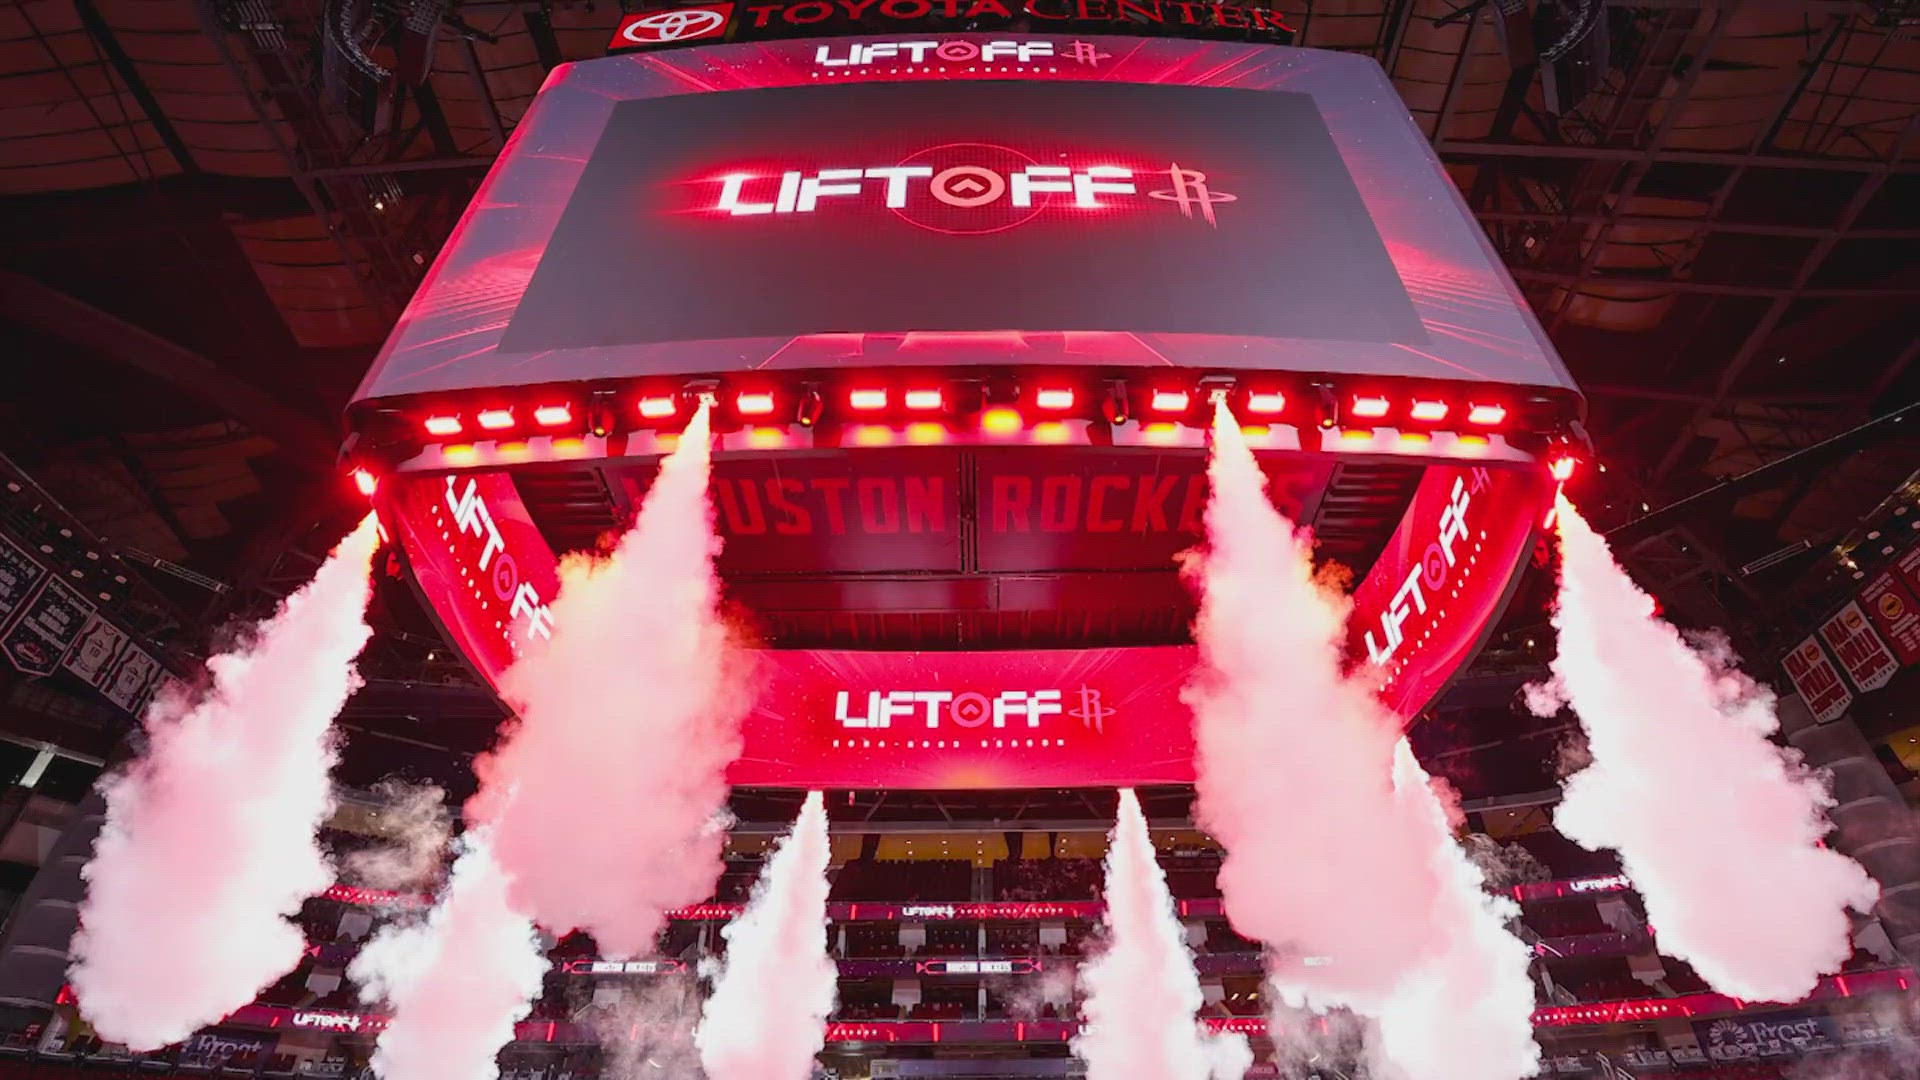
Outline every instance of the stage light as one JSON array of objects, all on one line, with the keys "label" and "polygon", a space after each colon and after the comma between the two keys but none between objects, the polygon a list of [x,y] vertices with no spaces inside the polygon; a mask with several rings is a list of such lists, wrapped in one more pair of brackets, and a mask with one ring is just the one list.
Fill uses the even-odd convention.
[{"label": "stage light", "polygon": [[1115,384],[1110,387],[1102,404],[1102,414],[1112,424],[1125,424],[1129,418],[1129,403],[1127,393],[1123,384]]},{"label": "stage light", "polygon": [[742,416],[764,416],[772,413],[774,409],[774,398],[770,392],[741,392],[736,395],[735,402],[736,411]]},{"label": "stage light", "polygon": [[1035,393],[1034,402],[1036,407],[1043,410],[1056,411],[1072,409],[1076,397],[1072,388],[1042,388]]},{"label": "stage light", "polygon": [[1449,405],[1445,401],[1431,400],[1416,400],[1411,406],[1409,414],[1412,420],[1423,422],[1438,422],[1444,420],[1450,411]]},{"label": "stage light", "polygon": [[1501,423],[1506,419],[1507,410],[1503,405],[1495,404],[1471,404],[1467,418],[1468,423],[1479,426],[1493,426]]},{"label": "stage light", "polygon": [[542,427],[556,427],[568,424],[573,419],[570,407],[564,404],[556,404],[537,407],[534,413],[535,423]]},{"label": "stage light", "polygon": [[377,490],[378,480],[376,476],[364,468],[354,468],[351,475],[357,489],[362,495],[371,498]]},{"label": "stage light", "polygon": [[1578,463],[1577,459],[1571,456],[1564,456],[1555,459],[1549,463],[1549,472],[1556,481],[1566,482],[1574,474]]},{"label": "stage light", "polygon": [[640,414],[644,419],[655,420],[664,419],[675,415],[678,409],[678,403],[675,397],[669,395],[665,396],[647,396],[640,399],[638,408]]},{"label": "stage light", "polygon": [[428,434],[439,437],[444,437],[458,435],[463,431],[463,425],[458,416],[449,415],[429,416],[424,423],[424,427]]},{"label": "stage light", "polygon": [[1254,392],[1249,394],[1247,408],[1250,413],[1265,415],[1277,414],[1284,410],[1286,402],[1285,394],[1275,391],[1270,392]]},{"label": "stage light", "polygon": [[1386,416],[1390,408],[1390,401],[1385,396],[1355,396],[1352,400],[1349,412],[1352,417],[1363,419],[1376,419]]},{"label": "stage light", "polygon": [[818,390],[809,388],[802,393],[797,408],[797,419],[801,426],[809,428],[816,424],[823,410],[823,399]]},{"label": "stage light", "polygon": [[847,397],[850,408],[861,411],[876,411],[887,407],[888,393],[884,388],[862,388],[852,390]]},{"label": "stage light", "polygon": [[483,430],[494,431],[504,430],[512,427],[514,422],[513,412],[509,409],[492,409],[480,411],[475,418],[478,424]]},{"label": "stage light", "polygon": [[1190,408],[1191,395],[1186,390],[1154,390],[1151,399],[1151,407],[1154,411],[1166,413],[1185,412]]},{"label": "stage light", "polygon": [[[944,407],[944,394],[939,388],[925,388],[921,389],[910,389],[904,394],[905,408],[915,411],[937,411]],[[879,407],[884,407],[884,391],[882,391],[882,398]]]}]

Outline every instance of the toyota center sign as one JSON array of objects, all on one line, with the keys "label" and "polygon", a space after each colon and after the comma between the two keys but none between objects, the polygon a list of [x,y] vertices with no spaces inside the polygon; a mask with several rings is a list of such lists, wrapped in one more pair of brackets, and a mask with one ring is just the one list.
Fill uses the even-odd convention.
[{"label": "toyota center sign", "polygon": [[1296,34],[1288,15],[1253,3],[1200,0],[793,0],[750,2],[735,1],[658,7],[622,15],[609,42],[609,52],[736,41],[856,34],[894,34],[916,30],[990,31],[1001,28],[1064,33],[1120,33],[1158,36],[1235,39],[1289,45]]}]

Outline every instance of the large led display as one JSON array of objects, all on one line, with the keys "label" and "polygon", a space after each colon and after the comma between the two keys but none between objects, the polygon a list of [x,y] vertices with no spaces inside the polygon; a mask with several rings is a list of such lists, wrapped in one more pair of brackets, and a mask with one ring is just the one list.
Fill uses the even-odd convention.
[{"label": "large led display", "polygon": [[598,378],[884,364],[1085,364],[1366,373],[1558,388],[1571,384],[1378,65],[1363,57],[1239,43],[1034,35],[937,34],[923,37],[770,42],[621,55],[556,69],[362,385],[359,399]]}]

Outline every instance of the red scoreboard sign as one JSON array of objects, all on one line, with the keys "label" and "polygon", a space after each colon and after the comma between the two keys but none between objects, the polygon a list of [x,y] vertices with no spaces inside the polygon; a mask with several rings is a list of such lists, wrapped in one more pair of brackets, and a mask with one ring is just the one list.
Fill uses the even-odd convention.
[{"label": "red scoreboard sign", "polygon": [[[1200,659],[1193,646],[950,652],[769,650],[758,653],[756,704],[743,723],[743,753],[728,772],[735,785],[798,787],[996,788],[1187,783],[1193,779],[1191,713],[1180,697]],[[1391,540],[1355,593],[1348,650],[1354,662],[1377,670],[1383,700],[1409,716],[1428,701],[1476,648],[1505,601],[1515,567],[1529,550],[1552,486],[1536,468],[1430,465]],[[490,683],[550,634],[558,579],[556,554],[530,518],[507,472],[481,471],[447,476],[397,476],[381,486],[380,514],[404,548],[423,595],[448,635]],[[947,509],[929,492],[914,513],[928,532]],[[910,515],[903,500],[879,532],[908,539]],[[860,512],[857,488],[840,496],[848,530]],[[715,489],[716,519],[727,532],[725,496]],[[1026,526],[1038,532],[1045,518],[1035,503]],[[1168,496],[1168,529],[1179,522]],[[1009,509],[1008,529],[1022,519]]]}]

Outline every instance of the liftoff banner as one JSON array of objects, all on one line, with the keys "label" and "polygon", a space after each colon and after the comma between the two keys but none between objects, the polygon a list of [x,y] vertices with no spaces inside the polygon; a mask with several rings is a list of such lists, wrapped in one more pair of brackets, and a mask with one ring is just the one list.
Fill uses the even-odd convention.
[{"label": "liftoff banner", "polygon": [[[734,785],[944,789],[1163,784],[1192,782],[1192,717],[1180,696],[1199,658],[1192,646],[962,652],[769,650],[759,653],[756,706],[743,723],[744,751],[728,772]],[[1503,606],[1513,577],[1506,571],[1528,551],[1551,484],[1538,469],[1434,465],[1427,469],[1394,537],[1356,593],[1349,624],[1351,661],[1376,672],[1384,700],[1401,711],[1430,699],[1478,644]],[[422,593],[445,631],[492,685],[521,652],[551,634],[558,561],[504,471],[481,471],[450,476],[400,477],[382,487],[382,517],[398,534]]]}]

